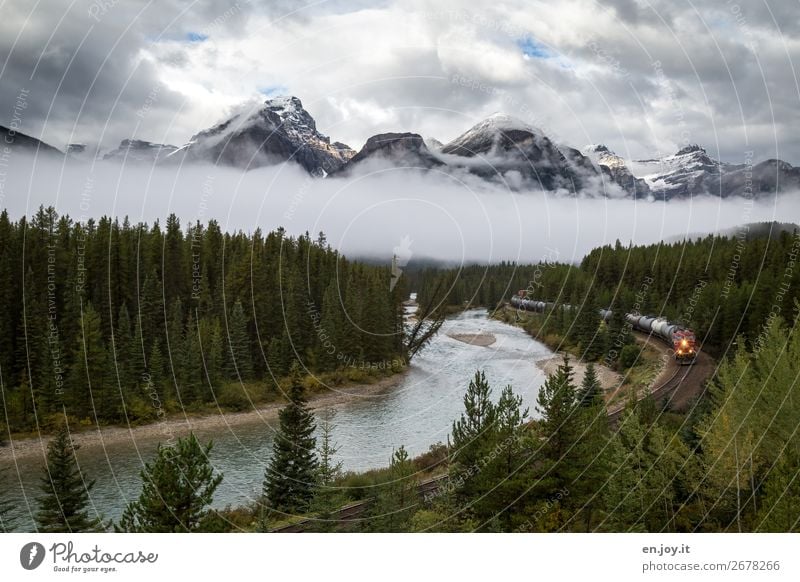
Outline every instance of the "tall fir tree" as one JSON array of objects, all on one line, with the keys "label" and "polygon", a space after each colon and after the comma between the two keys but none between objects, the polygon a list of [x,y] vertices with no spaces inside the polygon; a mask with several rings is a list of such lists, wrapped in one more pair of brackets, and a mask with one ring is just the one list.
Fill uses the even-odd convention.
[{"label": "tall fir tree", "polygon": [[340,490],[336,488],[335,483],[341,477],[342,462],[335,460],[338,450],[338,446],[333,439],[333,424],[334,410],[326,409],[321,415],[318,453],[319,465],[317,473],[317,487],[311,507],[312,512],[316,513],[315,531],[322,532],[333,531],[335,524],[333,520],[335,511],[342,505],[341,501],[342,497]]},{"label": "tall fir tree", "polygon": [[316,427],[314,416],[308,406],[298,364],[294,364],[291,374],[290,403],[279,412],[279,429],[275,436],[272,456],[267,467],[263,484],[264,502],[268,510],[285,514],[295,514],[307,511],[315,492],[317,477],[318,460],[315,453],[316,441],[314,434]]},{"label": "tall fir tree", "polygon": [[249,337],[247,327],[247,322],[241,302],[237,301],[232,309],[228,323],[228,359],[227,374],[230,379],[238,379],[243,381],[252,380],[253,368]]},{"label": "tall fir tree", "polygon": [[419,502],[414,467],[404,446],[401,446],[393,452],[390,467],[384,482],[378,488],[377,498],[370,510],[370,515],[368,523],[371,531],[387,533],[409,531],[413,515],[416,510]]},{"label": "tall fir tree", "polygon": [[592,406],[602,400],[603,391],[597,373],[594,362],[590,362],[587,366],[584,376],[581,383],[581,388],[579,392],[578,399],[581,406],[587,408]]},{"label": "tall fir tree", "polygon": [[79,469],[75,456],[78,445],[73,445],[67,424],[63,422],[48,445],[46,463],[41,480],[41,490],[43,494],[38,500],[39,508],[36,518],[37,530],[43,533],[72,533],[101,531],[105,529],[102,516],[92,516],[89,494],[94,485],[94,481],[90,480]]}]

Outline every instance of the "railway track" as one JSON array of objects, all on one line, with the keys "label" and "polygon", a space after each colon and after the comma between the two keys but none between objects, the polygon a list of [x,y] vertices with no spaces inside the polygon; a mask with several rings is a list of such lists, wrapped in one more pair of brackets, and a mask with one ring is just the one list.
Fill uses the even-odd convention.
[{"label": "railway track", "polygon": [[[330,520],[335,523],[337,528],[342,528],[351,523],[361,520],[361,516],[369,507],[374,502],[374,498],[368,498],[363,500],[351,503],[340,508],[333,514]],[[296,522],[275,528],[269,531],[272,533],[298,533],[306,531],[315,524],[318,524],[320,520],[312,518],[305,518]],[[444,474],[426,480],[421,482],[417,485],[417,492],[420,500],[437,492],[442,482],[446,480],[448,475]]]},{"label": "railway track", "polygon": [[[677,367],[673,374],[660,385],[650,390],[650,392],[641,396],[637,401],[640,401],[650,394],[657,402],[662,402],[671,396],[681,385],[692,372],[694,365],[690,366],[683,366]],[[624,412],[627,403],[621,403],[608,411],[609,422],[616,423]]]}]

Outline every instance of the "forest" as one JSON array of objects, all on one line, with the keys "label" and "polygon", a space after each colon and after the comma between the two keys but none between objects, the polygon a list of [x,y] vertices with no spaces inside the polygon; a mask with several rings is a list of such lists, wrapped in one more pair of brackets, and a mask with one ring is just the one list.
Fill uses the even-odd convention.
[{"label": "forest", "polygon": [[42,207],[31,217],[12,221],[4,210],[0,215],[0,376],[7,425],[0,432],[54,431],[64,413],[76,426],[148,422],[175,411],[199,410],[209,403],[236,410],[281,397],[292,363],[297,362],[310,374],[323,375],[330,384],[396,372],[405,366],[407,355],[403,343],[401,305],[408,292],[402,283],[390,290],[390,267],[350,262],[329,246],[321,233],[315,241],[307,234],[292,239],[281,229],[268,233],[223,233],[217,221],[182,225],[175,215],[151,225],[106,219],[77,221]]},{"label": "forest", "polygon": [[[261,497],[247,507],[212,509],[214,492],[225,477],[213,469],[213,443],[201,444],[193,435],[161,447],[141,471],[141,492],[115,524],[92,512],[88,498],[93,484],[78,468],[65,424],[49,444],[36,518],[39,531],[205,532],[284,531],[287,524],[302,524],[298,531],[439,532],[800,532],[800,437],[797,430],[800,401],[800,334],[793,319],[789,326],[778,320],[770,326],[760,351],[748,351],[742,342],[734,356],[725,360],[709,387],[709,397],[685,416],[662,410],[651,398],[630,404],[617,424],[610,425],[596,376],[587,373],[577,386],[568,358],[546,381],[537,399],[535,421],[509,385],[496,396],[481,370],[476,373],[465,394],[463,414],[453,423],[447,445],[437,445],[420,458],[410,459],[403,446],[394,451],[387,469],[361,474],[343,473],[330,430],[335,418],[310,411],[297,365],[291,372],[290,401],[280,413],[280,428],[264,475]],[[357,518],[341,519],[342,507],[363,507]],[[0,496],[0,525],[11,530],[14,524],[2,518],[9,508]],[[436,475],[437,487],[420,491]],[[318,422],[322,426],[321,437],[313,436]]]},{"label": "forest", "polygon": [[[583,338],[582,355],[593,361],[609,349],[610,338],[597,333],[600,309],[611,309],[616,314],[632,312],[662,316],[693,329],[707,352],[717,355],[725,353],[741,335],[752,344],[760,341],[770,323],[778,318],[791,322],[794,315],[793,300],[800,285],[800,234],[784,225],[770,236],[769,224],[744,225],[734,236],[711,235],[686,241],[639,246],[624,246],[619,242],[591,250],[578,265],[556,262],[522,265],[507,262],[494,265],[474,265],[448,270],[424,269],[415,274],[420,301],[433,300],[449,306],[497,307],[521,290],[533,299],[571,305],[572,309],[565,311],[556,306],[541,332],[542,337],[552,330],[562,335],[577,334],[576,342]],[[622,321],[618,316],[612,323],[609,336],[613,336],[614,326],[622,327]]]},{"label": "forest", "polygon": [[[571,334],[589,361],[603,357],[608,341],[599,339],[620,322],[600,323],[598,307],[659,313],[694,326],[705,348],[713,352],[719,364],[704,393],[687,412],[676,412],[648,397],[628,403],[623,415],[611,422],[593,364],[578,383],[568,356],[544,383],[532,412],[510,386],[492,386],[478,369],[463,396],[463,412],[453,423],[446,442],[413,459],[402,445],[394,451],[385,469],[359,473],[343,472],[332,433],[336,414],[311,410],[308,370],[336,370],[310,319],[299,316],[308,300],[319,306],[320,320],[342,322],[334,294],[344,289],[344,305],[358,297],[360,310],[389,331],[402,324],[400,304],[407,290],[390,290],[387,268],[349,263],[328,248],[324,240],[290,239],[283,234],[222,235],[215,223],[182,231],[172,216],[165,230],[103,222],[81,226],[59,218],[68,257],[82,251],[94,267],[81,276],[79,264],[65,259],[56,301],[67,371],[64,398],[25,401],[26,385],[51,386],[54,379],[27,373],[47,364],[48,271],[25,270],[25,298],[18,313],[4,313],[8,348],[3,365],[19,379],[3,394],[16,422],[23,422],[26,406],[50,406],[56,436],[50,441],[35,520],[40,531],[210,532],[271,531],[454,532],[800,532],[800,340],[796,261],[800,244],[796,232],[771,237],[709,237],[681,243],[638,247],[608,246],[591,251],[580,264],[502,265],[416,272],[410,285],[419,290],[419,306],[497,305],[518,289],[576,307],[551,313],[553,330]],[[228,326],[214,368],[223,385],[268,384],[272,373],[282,380],[286,398],[258,499],[243,507],[214,508],[214,493],[225,477],[213,469],[213,442],[201,443],[193,435],[162,446],[141,471],[141,492],[115,524],[90,510],[91,475],[79,473],[66,419],[84,418],[88,409],[75,392],[85,377],[107,378],[117,354],[132,353],[125,361],[134,396],[138,373],[155,374],[163,401],[203,402],[218,385],[190,379],[193,329],[210,346],[222,325]],[[37,249],[41,263],[48,265],[47,212],[13,225],[0,215],[0,234],[16,251],[1,254],[4,275],[20,268],[20,258]],[[384,343],[344,331],[334,339],[368,362],[408,357],[401,338]],[[191,274],[192,244],[198,231],[206,252],[199,300],[193,298],[191,276],[174,277],[179,267]],[[111,389],[97,397],[110,422],[129,407],[128,392]],[[181,358],[156,366],[161,342],[181,346]],[[135,345],[145,343],[149,360],[120,348],[122,336]],[[18,347],[36,336],[42,344],[21,359]],[[150,290],[139,295],[118,282],[118,278]],[[275,325],[269,338],[253,312]],[[358,507],[357,517],[342,519],[343,511]],[[337,286],[336,272],[346,272],[345,285]],[[293,294],[280,293],[284,276]],[[20,294],[23,288],[9,284],[2,289]],[[309,256],[317,267],[311,282]],[[0,494],[0,519],[7,510]]]}]

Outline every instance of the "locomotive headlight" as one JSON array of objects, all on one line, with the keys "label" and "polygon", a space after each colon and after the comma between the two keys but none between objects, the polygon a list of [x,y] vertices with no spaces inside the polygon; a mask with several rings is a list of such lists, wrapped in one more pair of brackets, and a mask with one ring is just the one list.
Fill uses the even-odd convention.
[{"label": "locomotive headlight", "polygon": [[689,345],[688,344],[687,340],[683,339],[681,342],[681,345],[685,347],[685,346]]}]

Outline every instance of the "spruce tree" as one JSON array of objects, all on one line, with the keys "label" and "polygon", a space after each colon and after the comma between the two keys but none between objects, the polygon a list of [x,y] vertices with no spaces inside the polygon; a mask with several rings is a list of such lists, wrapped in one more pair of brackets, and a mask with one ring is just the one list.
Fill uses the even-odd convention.
[{"label": "spruce tree", "polygon": [[245,381],[252,379],[253,367],[247,328],[247,322],[241,302],[237,301],[234,305],[228,323],[228,359],[227,374],[230,379]]},{"label": "spruce tree", "polygon": [[313,529],[319,532],[332,531],[335,524],[332,520],[335,511],[341,504],[341,496],[335,486],[335,482],[341,475],[342,462],[334,460],[339,448],[333,440],[333,430],[332,419],[335,411],[327,409],[322,414],[320,426],[320,442],[318,450],[319,466],[317,473],[317,489],[315,493],[311,508],[316,514],[317,521]]},{"label": "spruce tree", "polygon": [[588,408],[597,403],[602,401],[603,390],[597,375],[595,364],[591,361],[587,366],[581,385],[578,398],[579,402],[582,407]]},{"label": "spruce tree", "polygon": [[37,529],[43,533],[69,533],[101,531],[105,529],[101,517],[92,517],[89,510],[90,501],[89,494],[94,485],[94,481],[88,480],[79,468],[75,456],[78,446],[72,443],[68,427],[65,422],[60,425],[57,433],[48,444],[46,462],[41,482],[42,497],[38,498],[39,510],[36,516]]},{"label": "spruce tree", "polygon": [[377,498],[370,510],[370,515],[368,526],[371,531],[387,533],[396,532],[406,532],[410,530],[412,517],[417,509],[418,499],[414,467],[403,445],[393,453],[388,474],[378,489]]},{"label": "spruce tree", "polygon": [[800,532],[800,463],[796,454],[784,451],[779,460],[768,476],[765,486],[765,494],[762,500],[756,520],[756,531],[778,533],[795,533]]},{"label": "spruce tree", "polygon": [[302,513],[308,510],[316,485],[318,461],[315,453],[316,441],[314,433],[316,427],[314,416],[308,407],[298,365],[294,364],[291,374],[290,403],[279,412],[279,422],[280,426],[273,443],[273,453],[266,470],[263,485],[264,502],[268,510],[286,514]]},{"label": "spruce tree", "polygon": [[[582,431],[582,417],[578,413],[577,401],[573,381],[573,370],[566,355],[563,362],[545,382],[537,398],[537,410],[541,416],[537,429],[541,443],[537,448],[533,484],[533,490],[540,498],[551,499],[561,491],[569,491],[582,469],[573,457],[577,443]],[[566,512],[550,525],[559,529],[572,515]]]},{"label": "spruce tree", "polygon": [[207,530],[214,514],[209,508],[213,500],[213,495],[224,477],[215,471],[208,457],[214,444],[201,445],[193,433],[187,437],[180,438],[174,446],[159,445],[155,459],[147,463],[141,472],[142,490],[138,499],[129,503],[114,530],[121,532],[140,532],[156,533],[199,532]]},{"label": "spruce tree", "polygon": [[496,408],[491,399],[491,388],[483,371],[477,371],[474,377],[471,381],[463,398],[465,411],[458,420],[453,423],[452,436],[453,461],[463,467],[469,467],[477,462],[496,428],[495,424],[497,413]]}]

